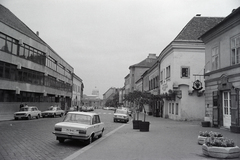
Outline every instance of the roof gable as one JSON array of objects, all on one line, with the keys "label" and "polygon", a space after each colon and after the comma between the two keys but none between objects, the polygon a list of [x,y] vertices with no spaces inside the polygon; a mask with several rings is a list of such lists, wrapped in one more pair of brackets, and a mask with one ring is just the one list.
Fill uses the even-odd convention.
[{"label": "roof gable", "polygon": [[174,40],[198,40],[199,37],[207,31],[212,28],[219,23],[225,18],[223,17],[203,17],[195,16],[197,17],[193,17],[182,30],[177,36]]}]

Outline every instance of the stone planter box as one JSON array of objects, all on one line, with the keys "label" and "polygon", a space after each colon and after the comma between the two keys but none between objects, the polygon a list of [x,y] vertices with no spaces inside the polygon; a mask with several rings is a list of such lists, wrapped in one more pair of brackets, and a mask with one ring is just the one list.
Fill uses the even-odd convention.
[{"label": "stone planter box", "polygon": [[139,122],[139,128],[141,132],[148,132],[149,130],[150,122],[145,122],[147,121],[143,122]]},{"label": "stone planter box", "polygon": [[207,137],[199,136],[198,137],[198,144],[203,145],[204,144]]},{"label": "stone planter box", "polygon": [[232,147],[219,147],[211,146],[209,147],[205,144],[203,144],[202,147],[202,151],[204,155],[216,158],[238,158],[240,155],[240,150],[238,146]]},{"label": "stone planter box", "polygon": [[142,122],[142,120],[134,120],[132,121],[133,123],[133,129],[139,129],[139,128],[140,124],[139,126],[140,122]]}]

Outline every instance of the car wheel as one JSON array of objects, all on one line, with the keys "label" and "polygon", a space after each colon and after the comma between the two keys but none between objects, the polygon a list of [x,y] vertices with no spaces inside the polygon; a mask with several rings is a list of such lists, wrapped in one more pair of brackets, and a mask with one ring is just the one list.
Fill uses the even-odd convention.
[{"label": "car wheel", "polygon": [[27,119],[30,120],[31,119],[31,115],[28,115]]},{"label": "car wheel", "polygon": [[101,134],[97,137],[100,138],[104,135],[103,134],[104,130],[103,128]]},{"label": "car wheel", "polygon": [[65,139],[63,138],[58,138],[59,142],[60,143],[64,143]]},{"label": "car wheel", "polygon": [[13,119],[18,120],[18,118],[16,117]]},{"label": "car wheel", "polygon": [[45,116],[42,116],[42,118],[45,118]]},{"label": "car wheel", "polygon": [[39,113],[36,117],[36,119],[39,119],[40,117]]},{"label": "car wheel", "polygon": [[93,140],[93,135],[91,135],[87,141],[87,144],[91,144]]}]

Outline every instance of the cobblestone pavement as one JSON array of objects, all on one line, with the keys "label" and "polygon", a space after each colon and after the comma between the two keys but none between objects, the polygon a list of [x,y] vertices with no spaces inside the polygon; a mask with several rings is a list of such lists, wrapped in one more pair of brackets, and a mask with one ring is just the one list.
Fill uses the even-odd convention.
[{"label": "cobblestone pavement", "polygon": [[[63,118],[44,118],[29,120],[20,120],[0,121],[0,160],[59,160],[63,159],[78,150],[84,147],[86,145],[78,141],[67,141],[63,144],[60,144],[56,139],[54,134],[52,134],[53,128],[55,123],[62,121]],[[105,134],[116,128],[122,124],[118,124],[112,123],[112,112],[108,111],[110,113],[104,114],[103,112],[101,117],[105,124],[106,125]]]}]

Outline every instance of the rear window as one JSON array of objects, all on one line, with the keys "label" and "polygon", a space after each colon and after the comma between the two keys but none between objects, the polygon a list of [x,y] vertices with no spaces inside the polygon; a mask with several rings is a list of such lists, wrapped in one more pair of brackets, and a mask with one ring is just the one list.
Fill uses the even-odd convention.
[{"label": "rear window", "polygon": [[87,115],[77,114],[68,113],[64,119],[63,121],[66,122],[70,122],[77,123],[86,124],[90,125],[91,123],[91,116]]},{"label": "rear window", "polygon": [[123,114],[127,114],[127,110],[121,110],[117,109],[115,113]]}]

